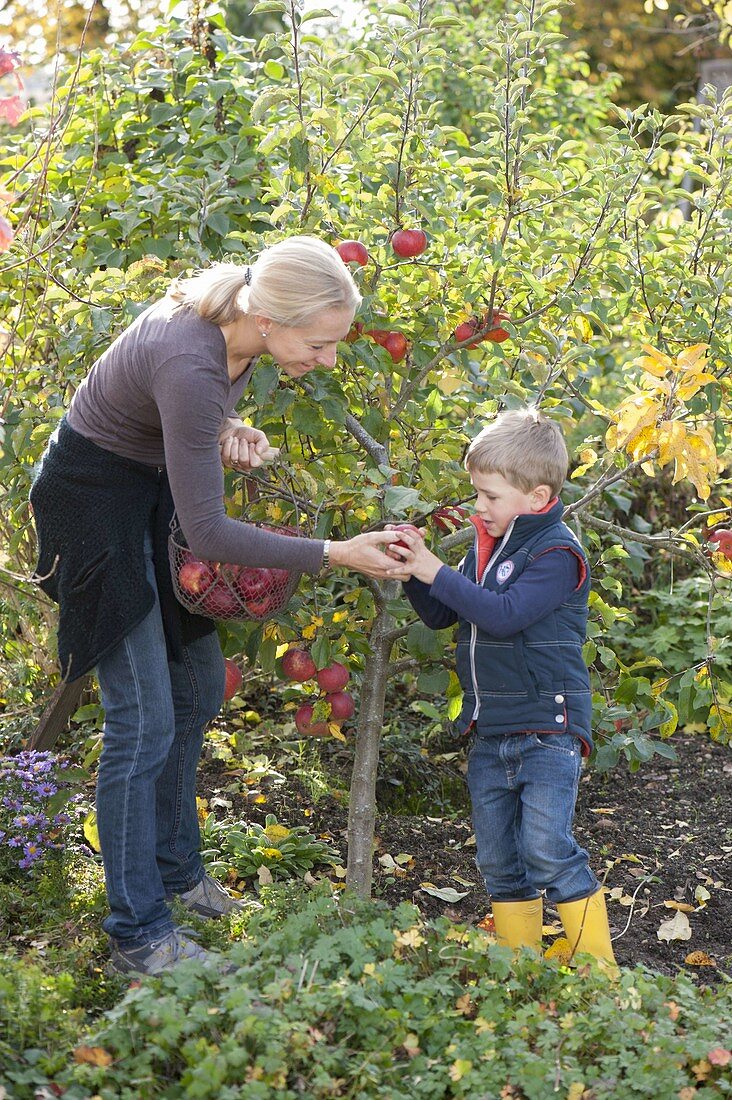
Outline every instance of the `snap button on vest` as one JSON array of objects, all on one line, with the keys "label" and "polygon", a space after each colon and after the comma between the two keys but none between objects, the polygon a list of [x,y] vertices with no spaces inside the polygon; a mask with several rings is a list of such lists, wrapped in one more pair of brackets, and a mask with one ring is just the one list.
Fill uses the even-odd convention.
[{"label": "snap button on vest", "polygon": [[554,701],[559,704],[564,702],[564,696],[560,694],[556,694],[554,698]]},{"label": "snap button on vest", "polygon": [[554,720],[558,723],[562,724],[564,721],[564,715],[556,715]]}]

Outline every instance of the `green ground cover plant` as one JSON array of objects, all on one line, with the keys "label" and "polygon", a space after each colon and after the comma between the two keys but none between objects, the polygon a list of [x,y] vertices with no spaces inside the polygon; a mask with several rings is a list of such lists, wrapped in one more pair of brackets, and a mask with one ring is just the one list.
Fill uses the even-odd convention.
[{"label": "green ground cover plant", "polygon": [[[184,964],[173,974],[132,987],[66,1057],[63,1069],[36,1055],[35,1067],[20,1066],[5,1058],[4,1075],[19,1100],[30,1100],[41,1083],[68,1100],[155,1097],[213,1100],[276,1098],[376,1097],[392,1100],[517,1097],[535,1100],[624,1097],[722,1097],[732,1092],[728,1068],[732,1038],[732,989],[699,991],[687,979],[665,980],[638,968],[612,978],[587,965],[569,971],[526,953],[517,958],[490,943],[480,929],[464,930],[443,919],[425,923],[416,909],[405,903],[394,909],[349,897],[298,895],[290,890],[249,922],[242,941],[229,950],[237,972],[221,978],[197,964]],[[63,1007],[63,990],[56,988],[56,1016]],[[57,1028],[53,1038],[69,1041]]]}]

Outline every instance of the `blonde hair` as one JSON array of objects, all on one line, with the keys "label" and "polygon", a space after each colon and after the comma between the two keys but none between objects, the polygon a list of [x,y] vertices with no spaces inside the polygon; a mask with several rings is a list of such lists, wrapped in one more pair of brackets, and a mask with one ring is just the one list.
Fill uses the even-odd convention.
[{"label": "blonde hair", "polygon": [[361,302],[361,295],[347,267],[335,249],[313,236],[293,236],[264,249],[251,266],[228,263],[216,263],[189,278],[176,280],[168,292],[179,308],[192,309],[205,319],[219,325],[230,324],[241,314],[262,315],[284,326],[299,327],[309,324],[318,313],[330,309],[344,309],[354,314]]},{"label": "blonde hair", "polygon": [[569,460],[566,445],[561,431],[557,424],[543,416],[536,408],[503,411],[473,439],[466,454],[465,465],[468,470],[483,473],[497,473],[521,492],[528,493],[540,485],[547,485],[555,496],[560,492],[567,475]]}]

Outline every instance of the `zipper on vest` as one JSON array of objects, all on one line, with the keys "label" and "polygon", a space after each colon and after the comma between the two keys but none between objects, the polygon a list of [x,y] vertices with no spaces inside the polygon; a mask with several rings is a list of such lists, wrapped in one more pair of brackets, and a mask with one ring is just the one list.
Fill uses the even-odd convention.
[{"label": "zipper on vest", "polygon": [[[471,677],[476,700],[471,722],[476,722],[480,709],[480,699],[477,676],[475,665],[475,649],[477,638],[477,626],[471,622],[471,637],[469,651]],[[478,551],[478,535],[476,530],[475,544],[476,583],[482,587],[486,577],[509,539],[516,521],[515,517],[504,534],[503,538],[500,543],[495,549],[484,570],[479,581],[477,577]]]}]

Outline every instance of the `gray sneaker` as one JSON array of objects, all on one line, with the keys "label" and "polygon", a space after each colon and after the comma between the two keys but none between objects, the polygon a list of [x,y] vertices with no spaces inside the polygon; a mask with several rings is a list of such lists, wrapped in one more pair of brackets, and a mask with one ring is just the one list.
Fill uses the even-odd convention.
[{"label": "gray sneaker", "polygon": [[203,962],[212,963],[216,960],[215,956],[186,935],[181,929],[174,928],[156,940],[133,946],[126,946],[118,941],[113,941],[111,952],[111,965],[118,972],[155,976],[172,968],[184,960],[193,959]]},{"label": "gray sneaker", "polygon": [[182,904],[189,910],[205,918],[217,919],[236,911],[241,911],[246,908],[245,904],[241,901],[232,897],[219,881],[206,874],[194,888],[177,896]]}]

